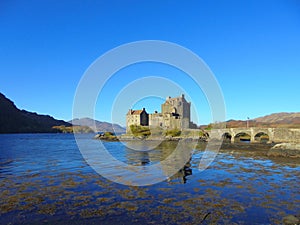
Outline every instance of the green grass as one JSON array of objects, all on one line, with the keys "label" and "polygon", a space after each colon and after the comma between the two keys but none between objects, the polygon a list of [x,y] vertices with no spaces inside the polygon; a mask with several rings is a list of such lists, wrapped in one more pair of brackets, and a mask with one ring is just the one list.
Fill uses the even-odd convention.
[{"label": "green grass", "polygon": [[179,129],[175,128],[176,129],[168,130],[167,130],[165,134],[167,135],[165,136],[177,137],[181,135],[181,131]]},{"label": "green grass", "polygon": [[130,125],[130,129],[132,134],[137,137],[147,137],[151,135],[151,133],[149,127],[143,126],[134,125]]}]

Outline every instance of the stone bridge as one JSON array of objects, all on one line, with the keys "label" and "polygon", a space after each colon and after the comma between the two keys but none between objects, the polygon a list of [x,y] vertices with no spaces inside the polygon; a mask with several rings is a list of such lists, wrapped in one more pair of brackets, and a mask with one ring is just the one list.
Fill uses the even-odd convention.
[{"label": "stone bridge", "polygon": [[236,142],[234,141],[240,138],[238,137],[244,135],[242,134],[247,134],[247,136],[250,136],[250,142],[261,142],[260,137],[268,138],[268,142],[280,143],[285,142],[291,142],[300,143],[300,129],[286,128],[264,128],[252,127],[250,128],[234,128],[218,129],[214,129],[209,132],[210,138],[215,139],[213,138],[219,139],[221,138],[231,140],[231,142]]}]

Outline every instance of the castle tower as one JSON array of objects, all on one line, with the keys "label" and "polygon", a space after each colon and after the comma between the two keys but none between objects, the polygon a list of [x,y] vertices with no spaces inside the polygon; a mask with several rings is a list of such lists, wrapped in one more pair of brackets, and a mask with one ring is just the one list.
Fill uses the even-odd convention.
[{"label": "castle tower", "polygon": [[165,126],[165,128],[170,129],[178,128],[179,129],[188,129],[190,124],[190,109],[191,103],[186,101],[186,100],[183,94],[180,96],[175,98],[167,97],[166,102],[163,104],[161,106],[162,115],[164,116]]}]

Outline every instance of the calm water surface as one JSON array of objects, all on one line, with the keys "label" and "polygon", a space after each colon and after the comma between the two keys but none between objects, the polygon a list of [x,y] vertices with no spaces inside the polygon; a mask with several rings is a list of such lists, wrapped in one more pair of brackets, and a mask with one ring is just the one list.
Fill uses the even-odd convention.
[{"label": "calm water surface", "polygon": [[[250,151],[221,151],[211,166],[203,172],[198,171],[197,167],[203,153],[201,147],[195,151],[189,163],[171,178],[165,181],[151,186],[141,187],[134,187],[113,183],[98,175],[84,160],[78,149],[73,134],[11,134],[9,135],[0,135],[0,224],[7,224],[281,224],[283,217],[290,214],[300,216],[300,189],[299,185],[300,171],[300,161],[295,159],[270,159],[261,154],[257,154]],[[108,150],[118,159],[130,164],[148,166],[161,160],[173,151],[175,143],[165,143],[147,154],[127,149],[121,142],[103,142]],[[79,138],[86,139],[87,144],[91,146],[97,145],[99,141],[91,139],[93,135],[83,135]]]}]

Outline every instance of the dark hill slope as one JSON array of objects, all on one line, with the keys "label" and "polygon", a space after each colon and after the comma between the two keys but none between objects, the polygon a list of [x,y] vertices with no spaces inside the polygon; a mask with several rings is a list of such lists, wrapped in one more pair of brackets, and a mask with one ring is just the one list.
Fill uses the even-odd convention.
[{"label": "dark hill slope", "polygon": [[13,102],[0,93],[0,133],[36,133],[51,132],[55,131],[51,128],[54,126],[64,125],[66,126],[70,126],[72,125],[62,120],[57,120],[50,116],[46,115],[41,115],[23,110],[18,109]]}]

